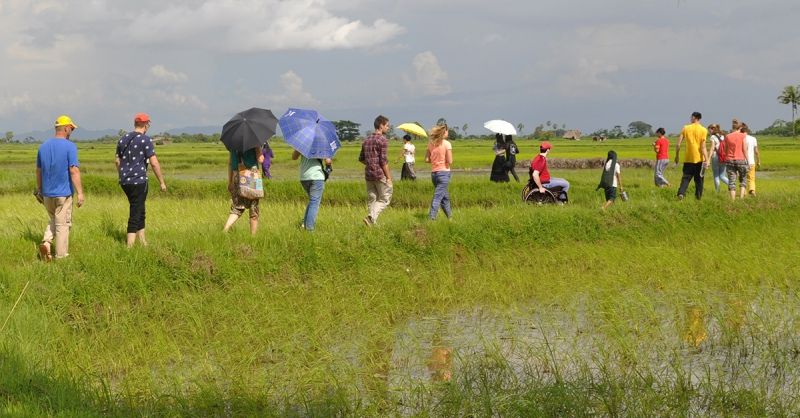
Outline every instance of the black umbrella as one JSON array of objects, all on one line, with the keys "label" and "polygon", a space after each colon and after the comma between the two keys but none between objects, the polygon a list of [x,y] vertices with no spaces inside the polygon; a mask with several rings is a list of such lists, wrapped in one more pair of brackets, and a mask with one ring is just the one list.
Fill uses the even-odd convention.
[{"label": "black umbrella", "polygon": [[221,137],[220,139],[229,151],[245,152],[250,149],[261,147],[267,140],[275,134],[278,120],[270,110],[257,108],[252,108],[245,111],[238,113],[223,126]]}]

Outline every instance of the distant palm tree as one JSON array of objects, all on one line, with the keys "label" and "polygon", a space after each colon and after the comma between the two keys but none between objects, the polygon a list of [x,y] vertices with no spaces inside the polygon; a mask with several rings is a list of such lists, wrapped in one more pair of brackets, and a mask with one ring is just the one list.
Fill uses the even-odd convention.
[{"label": "distant palm tree", "polygon": [[800,103],[800,86],[786,86],[779,97],[777,98],[780,103],[785,104],[792,104],[792,133],[793,137],[796,137],[795,115],[797,111],[798,103]]},{"label": "distant palm tree", "polygon": [[522,132],[524,128],[524,124],[520,123],[518,123],[517,127],[518,135],[522,135]]}]

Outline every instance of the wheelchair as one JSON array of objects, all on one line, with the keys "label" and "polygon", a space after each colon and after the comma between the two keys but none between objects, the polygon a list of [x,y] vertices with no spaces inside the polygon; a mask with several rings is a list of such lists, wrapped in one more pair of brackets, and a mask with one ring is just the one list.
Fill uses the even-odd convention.
[{"label": "wheelchair", "polygon": [[523,202],[533,203],[538,205],[549,204],[564,204],[568,202],[568,198],[567,194],[562,187],[545,188],[544,193],[540,193],[534,181],[530,180],[522,190],[522,198]]}]

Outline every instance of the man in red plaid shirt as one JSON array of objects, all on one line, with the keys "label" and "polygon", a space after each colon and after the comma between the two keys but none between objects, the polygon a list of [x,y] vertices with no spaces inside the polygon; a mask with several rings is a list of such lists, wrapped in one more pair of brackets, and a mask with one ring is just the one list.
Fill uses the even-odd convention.
[{"label": "man in red plaid shirt", "polygon": [[365,176],[368,198],[368,215],[363,221],[368,227],[375,224],[379,215],[390,203],[393,191],[392,177],[388,165],[388,141],[384,135],[389,129],[389,119],[380,114],[374,121],[375,131],[364,140],[358,160],[365,165]]}]

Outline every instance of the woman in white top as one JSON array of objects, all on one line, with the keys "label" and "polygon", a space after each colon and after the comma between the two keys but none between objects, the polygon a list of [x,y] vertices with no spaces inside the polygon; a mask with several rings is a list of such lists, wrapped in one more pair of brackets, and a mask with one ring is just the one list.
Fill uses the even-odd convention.
[{"label": "woman in white top", "polygon": [[746,123],[741,123],[741,129],[746,135],[744,143],[746,159],[749,167],[747,177],[747,190],[750,195],[755,196],[756,194],[756,169],[760,167],[760,157],[757,140],[751,133]]},{"label": "woman in white top", "polygon": [[726,173],[726,165],[724,161],[719,158],[720,149],[723,145],[724,140],[724,136],[720,127],[719,124],[712,124],[707,127],[710,134],[710,142],[709,155],[711,155],[711,163],[715,188],[718,193],[720,189],[720,183],[724,183],[727,187],[728,181]]},{"label": "woman in white top", "polygon": [[415,170],[414,166],[415,162],[415,146],[411,142],[411,136],[407,133],[403,138],[405,142],[403,146],[402,155],[403,160],[403,164],[401,172],[401,180],[415,180],[416,178]]}]

